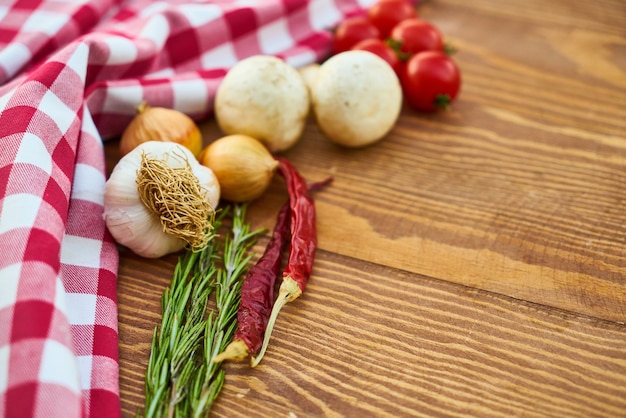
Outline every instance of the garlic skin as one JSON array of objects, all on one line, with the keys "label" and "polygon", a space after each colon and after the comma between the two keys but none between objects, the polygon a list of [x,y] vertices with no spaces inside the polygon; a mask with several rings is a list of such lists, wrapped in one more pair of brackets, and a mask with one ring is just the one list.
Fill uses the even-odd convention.
[{"label": "garlic skin", "polygon": [[127,247],[140,256],[148,258],[158,258],[165,255],[182,250],[185,246],[185,241],[163,231],[163,227],[158,216],[151,212],[140,200],[136,181],[143,154],[151,158],[165,160],[171,167],[182,167],[188,163],[201,185],[206,191],[206,196],[211,206],[216,209],[220,199],[220,187],[217,178],[209,168],[198,163],[194,155],[185,146],[172,142],[148,141],[139,145],[119,160],[105,185],[104,198],[104,212],[103,216],[108,229],[115,240],[120,244]]},{"label": "garlic skin", "polygon": [[152,107],[143,101],[137,108],[137,114],[124,131],[121,137],[120,144],[120,155],[124,156],[140,144],[149,141],[166,141],[178,143],[186,147],[197,157],[201,152],[203,140],[201,132],[199,128],[191,118],[182,112],[172,109],[161,107]]},{"label": "garlic skin", "polygon": [[204,149],[200,157],[200,163],[210,168],[217,178],[220,184],[222,198],[229,201],[239,203],[253,200],[261,196],[268,187],[277,168],[278,163],[263,143],[252,137],[245,135],[228,135],[216,140]]}]

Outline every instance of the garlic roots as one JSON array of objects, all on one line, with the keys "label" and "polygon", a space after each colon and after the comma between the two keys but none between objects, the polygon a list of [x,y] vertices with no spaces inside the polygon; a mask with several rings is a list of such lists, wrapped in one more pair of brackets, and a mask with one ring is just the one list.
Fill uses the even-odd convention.
[{"label": "garlic roots", "polygon": [[105,186],[104,199],[104,218],[109,231],[116,241],[141,256],[149,258],[157,258],[186,248],[198,249],[207,244],[208,232],[212,227],[211,222],[220,198],[220,186],[216,177],[210,169],[198,163],[194,155],[182,145],[172,142],[149,141],[139,145],[119,160]]},{"label": "garlic roots", "polygon": [[210,168],[214,173],[220,184],[222,198],[233,202],[244,202],[253,200],[261,196],[268,187],[278,164],[269,151],[258,139],[245,135],[230,135],[218,139],[205,148],[199,159],[200,163]]},{"label": "garlic roots", "polygon": [[124,156],[138,145],[148,141],[165,141],[178,143],[186,147],[197,157],[200,153],[202,149],[202,135],[199,128],[192,119],[185,114],[177,110],[160,107],[151,107],[145,101],[137,107],[137,114],[126,128],[121,137],[120,144],[120,155]]}]

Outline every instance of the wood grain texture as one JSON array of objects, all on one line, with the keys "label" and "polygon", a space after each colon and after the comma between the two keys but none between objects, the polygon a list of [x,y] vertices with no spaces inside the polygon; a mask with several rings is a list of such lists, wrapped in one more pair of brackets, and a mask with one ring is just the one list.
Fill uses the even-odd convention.
[{"label": "wood grain texture", "polygon": [[[525,0],[429,0],[420,7],[420,15],[438,25],[458,50],[456,56],[463,73],[463,91],[449,112],[424,116],[405,108],[396,127],[384,141],[369,148],[348,151],[330,143],[310,120],[301,142],[285,154],[311,182],[333,175],[333,185],[315,195],[318,211],[319,249],[311,282],[302,298],[284,307],[264,361],[254,370],[243,364],[227,364],[227,382],[211,415],[218,417],[288,417],[417,416],[626,417],[626,17],[626,3],[620,0]],[[143,380],[153,328],[160,320],[160,294],[168,283],[177,256],[149,262],[122,249],[118,285],[120,324],[120,384],[124,416],[133,416],[143,403]],[[281,179],[276,177],[266,195],[251,205],[249,215],[254,227],[272,227],[277,211],[287,195]],[[202,123],[206,144],[221,135],[213,120]],[[117,161],[116,142],[106,144],[109,168]],[[259,255],[266,241],[263,237],[254,248]]]},{"label": "wood grain texture", "polygon": [[[227,365],[227,382],[213,412],[214,416],[374,416],[446,415],[495,416],[620,416],[626,409],[626,331],[621,324],[554,309],[451,283],[323,252],[318,255],[314,276],[304,296],[286,307],[277,325],[270,349],[261,365],[252,370],[244,363]],[[144,325],[154,323],[155,319],[124,315],[120,319],[132,333],[121,333],[123,358],[121,380],[125,411],[130,417],[141,404],[142,375],[148,356],[151,330]],[[147,297],[153,287],[164,287],[170,269],[165,264],[149,266],[135,260],[123,264],[120,291],[120,305],[133,314],[139,310],[158,311],[158,298]],[[134,286],[126,277],[141,277]]]}]

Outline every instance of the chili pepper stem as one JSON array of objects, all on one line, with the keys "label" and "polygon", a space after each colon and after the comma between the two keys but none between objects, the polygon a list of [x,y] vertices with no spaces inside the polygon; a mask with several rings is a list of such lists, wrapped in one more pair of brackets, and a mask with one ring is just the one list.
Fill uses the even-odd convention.
[{"label": "chili pepper stem", "polygon": [[213,357],[212,362],[217,363],[227,360],[241,361],[245,359],[249,354],[248,348],[246,344],[243,340],[237,339],[229,344],[222,352]]},{"label": "chili pepper stem", "polygon": [[299,297],[303,293],[295,280],[288,276],[284,277],[280,287],[278,296],[273,306],[271,314],[268,321],[261,349],[256,357],[252,357],[250,363],[251,367],[256,367],[260,362],[263,357],[268,346],[272,331],[279,313],[283,306]]}]

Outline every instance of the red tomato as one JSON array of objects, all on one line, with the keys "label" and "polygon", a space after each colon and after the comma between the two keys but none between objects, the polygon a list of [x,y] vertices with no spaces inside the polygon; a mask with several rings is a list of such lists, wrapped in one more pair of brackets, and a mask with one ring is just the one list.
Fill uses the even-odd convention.
[{"label": "red tomato", "polygon": [[461,83],[461,75],[458,67],[452,58],[440,51],[427,51],[412,56],[402,68],[400,77],[404,95],[408,103],[417,110],[426,111],[434,111],[447,108],[456,97],[460,89]]},{"label": "red tomato", "polygon": [[333,52],[336,54],[349,50],[357,43],[366,39],[379,38],[380,34],[377,28],[363,16],[359,16],[355,17],[349,18],[340,23],[335,30],[333,41]]},{"label": "red tomato", "polygon": [[444,41],[441,32],[433,25],[425,21],[415,18],[402,21],[391,30],[390,37],[393,42],[397,43],[400,53],[411,55],[425,51],[444,51]]},{"label": "red tomato", "polygon": [[380,0],[368,10],[368,20],[378,28],[383,39],[387,38],[394,26],[406,19],[417,17],[417,11],[413,5],[407,0]]},{"label": "red tomato", "polygon": [[395,51],[383,40],[377,38],[375,39],[370,39],[364,40],[356,44],[352,49],[355,50],[363,50],[371,52],[385,60],[399,76],[401,66],[401,62]]}]

